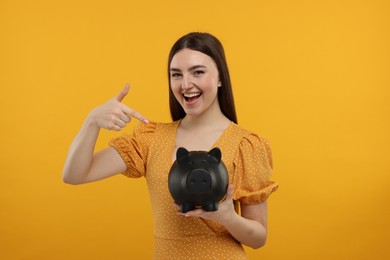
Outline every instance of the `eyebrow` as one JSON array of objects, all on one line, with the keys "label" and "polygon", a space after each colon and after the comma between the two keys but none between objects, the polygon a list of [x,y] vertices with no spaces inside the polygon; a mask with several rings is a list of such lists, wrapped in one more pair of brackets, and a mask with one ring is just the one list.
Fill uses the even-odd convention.
[{"label": "eyebrow", "polygon": [[[191,71],[199,68],[207,68],[206,66],[202,65],[195,65],[191,67],[187,70]],[[180,69],[176,68],[170,68],[170,71],[181,71]]]}]

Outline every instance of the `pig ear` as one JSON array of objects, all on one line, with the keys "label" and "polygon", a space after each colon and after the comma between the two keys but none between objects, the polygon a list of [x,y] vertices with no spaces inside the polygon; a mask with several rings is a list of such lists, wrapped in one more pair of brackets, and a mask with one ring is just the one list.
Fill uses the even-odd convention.
[{"label": "pig ear", "polygon": [[178,162],[182,160],[186,157],[187,157],[189,153],[188,150],[182,147],[179,147],[176,153],[176,159]]},{"label": "pig ear", "polygon": [[210,150],[208,154],[212,157],[216,159],[218,163],[220,163],[222,154],[221,155],[221,150],[217,147],[213,148],[211,151]]}]

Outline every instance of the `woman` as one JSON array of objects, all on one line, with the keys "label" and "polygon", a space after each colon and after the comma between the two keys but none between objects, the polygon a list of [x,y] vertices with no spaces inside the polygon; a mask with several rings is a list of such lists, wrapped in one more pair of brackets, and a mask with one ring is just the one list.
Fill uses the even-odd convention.
[{"label": "woman", "polygon": [[[238,127],[228,69],[222,45],[215,37],[207,33],[190,33],[179,39],[173,46],[169,55],[168,67],[170,107],[173,122],[163,124],[149,121],[139,113],[121,103],[130,90],[128,85],[113,99],[91,111],[71,146],[64,168],[63,178],[65,183],[78,184],[95,181],[121,173],[129,177],[146,177],[152,204],[154,227],[154,258],[159,259],[245,259],[246,255],[241,244],[257,249],[265,244],[267,233],[267,197],[279,187],[270,180],[272,165],[271,151],[267,141],[253,133]],[[219,147],[222,152],[222,159],[228,170],[230,184],[225,200],[220,203],[217,211],[209,212],[198,209],[181,214],[173,203],[167,185],[168,172],[175,158],[176,150],[180,147],[184,147],[188,150],[202,150],[207,151],[214,147]],[[94,146],[101,128],[118,131],[124,128],[130,121],[132,116],[142,122],[135,127],[131,135],[125,134],[113,139],[108,148],[93,154]],[[240,206],[240,215],[235,204]]]}]

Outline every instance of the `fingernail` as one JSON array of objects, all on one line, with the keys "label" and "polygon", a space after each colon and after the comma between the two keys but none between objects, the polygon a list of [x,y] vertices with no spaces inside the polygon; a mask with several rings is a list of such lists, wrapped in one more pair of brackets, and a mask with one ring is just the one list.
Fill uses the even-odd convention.
[{"label": "fingernail", "polygon": [[149,123],[149,120],[145,119],[142,121],[147,124]]}]

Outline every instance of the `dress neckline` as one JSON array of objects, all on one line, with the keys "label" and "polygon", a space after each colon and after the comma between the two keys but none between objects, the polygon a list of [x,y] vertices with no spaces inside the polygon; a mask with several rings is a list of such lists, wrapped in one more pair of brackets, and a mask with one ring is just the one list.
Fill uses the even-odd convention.
[{"label": "dress neckline", "polygon": [[[177,130],[182,120],[182,119],[175,121],[173,125],[173,131],[171,131],[173,136],[171,137],[172,141],[170,154],[171,158],[171,163],[172,165],[175,160],[172,159],[175,158],[174,152],[176,147],[175,146],[176,142]],[[218,143],[220,143],[220,141],[230,130],[233,126],[235,123],[231,121],[230,121],[229,125],[226,127],[216,140],[211,147],[210,146],[208,151],[209,151],[214,148],[217,147]]]}]

